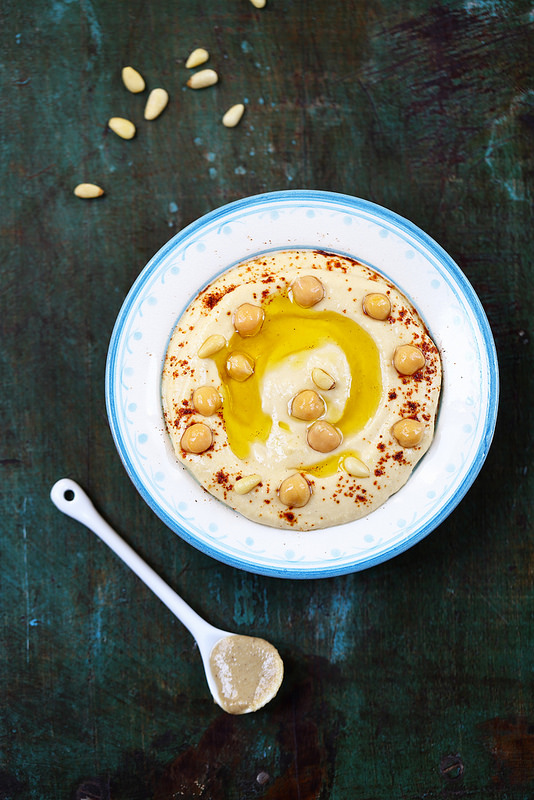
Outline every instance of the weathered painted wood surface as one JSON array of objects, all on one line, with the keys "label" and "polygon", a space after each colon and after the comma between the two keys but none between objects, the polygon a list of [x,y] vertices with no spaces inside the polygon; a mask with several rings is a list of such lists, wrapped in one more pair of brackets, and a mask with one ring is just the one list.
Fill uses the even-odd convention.
[{"label": "weathered painted wood surface", "polygon": [[[525,799],[534,795],[534,550],[532,516],[532,364],[534,140],[533,4],[519,0],[462,0],[454,1],[271,0],[259,11],[247,0],[187,0],[111,3],[100,0],[5,0],[0,8],[2,104],[1,143],[1,500],[0,796],[3,800],[226,798],[502,798]],[[107,346],[117,312],[131,284],[153,253],[178,229],[220,204],[257,192],[295,187],[328,189],[362,196],[406,216],[439,241],[461,265],[485,305],[496,339],[501,367],[502,399],[496,438],[485,467],[464,501],[435,533],[403,556],[368,571],[332,580],[291,582],[250,575],[219,564],[188,546],[161,524],[135,492],[114,449],[106,418],[103,380]],[[280,696],[263,712],[235,719],[218,710],[208,696],[196,648],[185,630],[96,537],[58,513],[48,499],[49,488],[62,475],[79,479],[111,523],[192,605],[214,623],[275,641],[288,667]],[[138,67],[151,87],[162,84],[172,96],[166,112],[153,124],[142,121],[143,98],[125,92],[119,72],[126,63]],[[185,57],[196,46],[206,46],[222,76],[217,87],[195,94],[185,88]],[[127,143],[107,130],[106,120],[118,114],[138,121],[138,136]],[[107,190],[104,198],[86,203],[71,194],[79,181],[96,181]],[[246,113],[239,127],[227,131],[219,122],[227,107],[246,98]]]}]

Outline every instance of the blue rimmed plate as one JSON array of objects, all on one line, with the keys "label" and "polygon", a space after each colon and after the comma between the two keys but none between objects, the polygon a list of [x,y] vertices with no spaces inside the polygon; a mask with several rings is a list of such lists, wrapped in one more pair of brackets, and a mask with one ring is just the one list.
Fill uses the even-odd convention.
[{"label": "blue rimmed plate", "polygon": [[[193,546],[224,563],[256,573],[287,578],[329,577],[370,567],[403,552],[437,527],[463,498],[484,463],[493,436],[498,404],[498,367],[493,339],[483,308],[464,274],[442,248],[412,223],[368,201],[334,193],[304,190],[275,192],[246,198],[211,212],[178,233],[153,257],[134,283],[121,308],[111,337],[106,368],[106,403],[111,430],[122,461],[137,490],[161,520]],[[256,255],[275,250],[309,248],[331,251],[361,260],[393,281],[418,309],[443,357],[443,386],[434,442],[404,487],[377,510],[364,519],[325,530],[302,532],[277,530],[252,522],[233,511],[204,491],[175,458],[165,430],[160,397],[160,377],[168,342],[175,324],[193,297],[223,271]]]}]

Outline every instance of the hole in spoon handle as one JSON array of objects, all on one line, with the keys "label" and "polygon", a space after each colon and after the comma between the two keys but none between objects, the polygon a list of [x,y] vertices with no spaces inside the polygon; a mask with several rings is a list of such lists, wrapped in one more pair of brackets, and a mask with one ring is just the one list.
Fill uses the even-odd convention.
[{"label": "hole in spoon handle", "polygon": [[90,499],[81,487],[74,480],[67,478],[62,478],[55,483],[51,490],[50,495],[52,501],[57,508],[65,514],[79,521],[93,529],[94,519],[98,518],[102,519],[94,507]]}]

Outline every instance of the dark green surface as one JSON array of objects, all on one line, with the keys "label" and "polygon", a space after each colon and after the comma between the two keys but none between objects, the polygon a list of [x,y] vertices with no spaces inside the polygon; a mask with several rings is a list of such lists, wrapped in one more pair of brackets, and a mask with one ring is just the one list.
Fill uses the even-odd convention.
[{"label": "dark green surface", "polygon": [[[533,12],[531,2],[496,0],[437,3],[349,0],[272,0],[259,12],[246,0],[186,0],[113,3],[102,0],[5,1],[0,5],[2,182],[0,491],[2,495],[0,796],[1,800],[228,798],[411,800],[415,798],[532,798],[534,794],[534,552],[532,518],[532,291],[534,158]],[[129,287],[150,257],[180,228],[221,204],[257,192],[289,188],[316,188],[351,193],[386,206],[422,227],[456,259],[482,299],[495,336],[500,362],[502,395],[496,436],[487,463],[466,498],[438,530],[403,556],[366,572],[324,581],[289,582],[242,573],[202,555],[165,528],[139,497],[120,463],[107,425],[104,395],[105,358],[113,323]],[[261,712],[237,719],[224,714],[210,701],[195,644],[178,622],[94,535],[56,511],[47,497],[52,484],[63,475],[78,479],[113,526],[204,616],[222,627],[268,637],[280,648],[288,673],[279,697]],[[142,121],[144,97],[128,95],[119,79],[125,63],[138,67],[151,87],[162,84],[172,96],[168,109],[155,123]],[[198,94],[185,89],[185,58],[196,45],[208,47],[221,84]],[[126,143],[106,129],[113,114],[138,121],[138,136]],[[248,97],[246,116],[236,130],[224,130],[219,121],[227,106]],[[71,190],[84,179],[105,187],[106,197],[87,203],[74,197]]]}]

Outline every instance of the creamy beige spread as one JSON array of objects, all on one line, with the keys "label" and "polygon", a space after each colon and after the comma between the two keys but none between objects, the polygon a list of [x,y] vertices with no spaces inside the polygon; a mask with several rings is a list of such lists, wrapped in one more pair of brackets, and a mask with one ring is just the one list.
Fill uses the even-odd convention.
[{"label": "creamy beige spread", "polygon": [[441,383],[441,365],[438,351],[416,309],[392,283],[360,262],[334,254],[310,250],[267,253],[226,271],[196,296],[182,315],[171,336],[162,374],[162,400],[166,425],[177,457],[206,490],[251,520],[275,527],[309,530],[341,524],[368,515],[402,487],[432,441]]},{"label": "creamy beige spread", "polygon": [[264,639],[239,635],[231,635],[220,640],[214,647],[210,656],[210,664],[218,690],[221,707],[229,713],[237,715],[255,711],[262,707],[275,696],[282,682],[283,676],[283,663],[276,648]]}]

